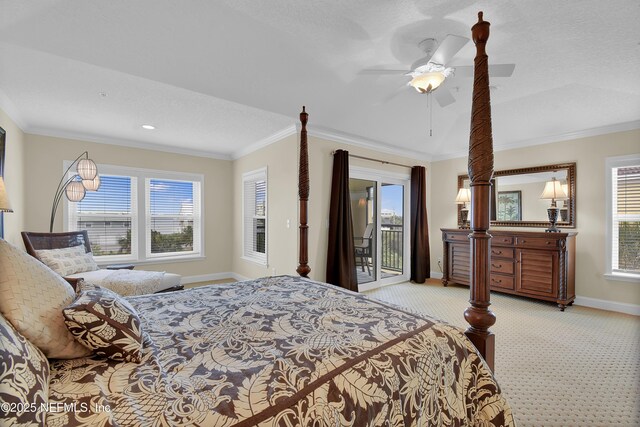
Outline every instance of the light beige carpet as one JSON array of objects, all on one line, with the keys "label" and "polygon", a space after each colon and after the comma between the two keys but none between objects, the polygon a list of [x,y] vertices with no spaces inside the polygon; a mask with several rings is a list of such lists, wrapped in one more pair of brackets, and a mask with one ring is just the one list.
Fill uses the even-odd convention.
[{"label": "light beige carpet", "polygon": [[[640,426],[640,318],[632,316],[571,305],[563,313],[553,304],[500,294],[492,293],[492,309],[497,317],[497,323],[492,329],[496,336],[496,357],[495,376],[510,402],[519,426]],[[462,311],[468,306],[469,288],[460,286],[443,287],[439,281],[431,280],[425,285],[406,283],[384,287],[365,293],[373,297],[420,311],[463,328],[467,327]]]}]

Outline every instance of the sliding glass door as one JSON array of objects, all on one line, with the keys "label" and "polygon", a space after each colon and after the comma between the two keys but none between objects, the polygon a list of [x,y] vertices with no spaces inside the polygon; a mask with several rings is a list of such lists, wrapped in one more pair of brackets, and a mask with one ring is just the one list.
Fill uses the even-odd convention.
[{"label": "sliding glass door", "polygon": [[354,232],[354,242],[356,261],[356,272],[358,285],[377,281],[378,276],[376,267],[377,251],[377,198],[377,182],[364,179],[350,178],[350,187],[352,220]]},{"label": "sliding glass door", "polygon": [[350,170],[350,187],[356,263],[356,273],[360,291],[388,284],[408,280],[408,206],[409,176],[385,175],[379,171],[353,167]]}]

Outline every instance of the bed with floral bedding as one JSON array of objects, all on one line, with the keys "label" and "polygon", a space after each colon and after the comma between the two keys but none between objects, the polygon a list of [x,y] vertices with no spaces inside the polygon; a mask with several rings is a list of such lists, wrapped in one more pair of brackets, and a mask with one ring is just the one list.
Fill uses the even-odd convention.
[{"label": "bed with floral bedding", "polygon": [[296,277],[283,276],[191,289],[177,293],[132,297],[127,298],[139,315],[144,339],[141,363],[121,362],[95,357],[53,361],[50,366],[49,403],[62,410],[45,414],[48,425],[136,426],[140,425],[203,426],[308,426],[513,425],[511,411],[491,373],[461,330],[430,318],[326,284]]}]

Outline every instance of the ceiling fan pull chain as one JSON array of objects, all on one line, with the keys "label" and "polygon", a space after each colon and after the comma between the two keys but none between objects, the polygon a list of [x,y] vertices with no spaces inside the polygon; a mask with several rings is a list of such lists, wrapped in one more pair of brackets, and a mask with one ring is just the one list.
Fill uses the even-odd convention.
[{"label": "ceiling fan pull chain", "polygon": [[430,91],[428,94],[428,98],[429,118],[430,137],[432,137],[432,114],[433,110],[432,105],[432,96]]}]

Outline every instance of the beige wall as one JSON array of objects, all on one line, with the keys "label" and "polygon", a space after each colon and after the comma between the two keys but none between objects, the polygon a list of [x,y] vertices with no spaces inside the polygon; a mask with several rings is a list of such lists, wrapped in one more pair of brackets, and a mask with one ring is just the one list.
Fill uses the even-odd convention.
[{"label": "beige wall", "polygon": [[[613,281],[604,278],[605,266],[605,157],[626,155],[640,152],[640,129],[549,144],[495,152],[495,169],[510,169],[565,162],[577,162],[577,168],[577,225],[576,282],[576,292],[579,296],[632,304],[640,304],[640,286],[636,283]],[[460,158],[431,163],[431,174],[434,178],[430,188],[431,197],[430,218],[432,270],[437,271],[437,262],[442,256],[442,248],[440,228],[456,226],[456,206],[454,202],[457,186],[457,175],[467,173],[467,158]]]},{"label": "beige wall", "polygon": [[[95,163],[148,169],[204,174],[204,221],[205,233],[204,242],[206,259],[180,262],[140,265],[139,269],[166,271],[188,276],[227,272],[231,271],[232,234],[230,225],[232,221],[232,162],[228,161],[119,146],[67,139],[27,134],[25,148],[25,158],[28,164],[25,180],[25,208],[26,216],[23,229],[31,231],[48,231],[52,198],[63,171],[63,161],[72,160],[84,151],[88,151]],[[63,211],[60,206],[56,216],[54,231],[62,230]]]},{"label": "beige wall", "polygon": [[[234,218],[242,218],[241,193],[241,178],[243,173],[266,166],[268,170],[268,231],[269,235],[268,266],[263,266],[241,259],[242,223],[234,220],[234,241],[239,243],[234,251],[233,271],[245,277],[256,277],[273,274],[274,267],[277,274],[294,274],[297,266],[298,224],[297,176],[298,160],[298,135],[296,134],[244,157],[234,162]],[[352,146],[310,136],[309,142],[310,176],[309,229],[309,264],[311,268],[310,277],[317,280],[325,280],[327,241],[327,224],[329,209],[332,166],[333,162],[331,152],[338,149],[345,149],[354,154],[410,165],[425,164],[408,158],[392,155]],[[409,173],[407,168],[356,159],[350,159],[350,165],[405,174]],[[286,219],[290,219],[290,228],[286,228]]]},{"label": "beige wall", "polygon": [[[298,217],[297,180],[298,134],[293,135],[233,162],[67,139],[24,134],[4,112],[0,109],[0,124],[7,132],[7,159],[5,179],[15,213],[5,214],[5,235],[8,241],[21,245],[19,232],[23,230],[42,231],[48,229],[49,205],[62,171],[63,161],[72,159],[85,150],[99,163],[162,170],[201,173],[205,176],[205,260],[144,266],[139,268],[171,271],[187,276],[233,272],[249,278],[274,274],[294,274],[297,265]],[[579,296],[636,304],[640,304],[640,288],[637,283],[612,281],[604,279],[605,255],[604,158],[640,152],[640,130],[636,130],[543,145],[495,152],[495,169],[509,169],[561,162],[577,162],[577,233],[576,289]],[[309,263],[312,269],[311,277],[318,280],[325,279],[327,234],[332,162],[331,152],[337,149],[347,149],[351,153],[411,165],[420,163],[414,160],[313,137],[309,137],[311,195],[309,205]],[[263,266],[242,259],[242,212],[241,199],[242,173],[267,166],[269,185],[269,226],[268,266]],[[437,261],[442,257],[441,227],[456,227],[456,207],[454,200],[457,189],[457,174],[467,173],[466,157],[427,164],[428,196],[432,271],[438,271]],[[400,173],[408,173],[406,168],[353,159],[351,165]],[[56,229],[61,230],[62,210],[57,215]]]},{"label": "beige wall", "polygon": [[4,235],[6,240],[18,246],[22,247],[22,240],[19,233],[24,229],[26,215],[24,173],[25,143],[25,135],[12,119],[0,108],[0,125],[6,132],[6,142],[4,179],[8,196],[12,206],[13,212],[4,214]]}]

